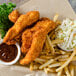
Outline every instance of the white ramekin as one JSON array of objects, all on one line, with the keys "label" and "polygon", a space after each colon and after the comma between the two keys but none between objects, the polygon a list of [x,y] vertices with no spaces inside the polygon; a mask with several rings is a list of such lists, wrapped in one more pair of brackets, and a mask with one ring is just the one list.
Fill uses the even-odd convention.
[{"label": "white ramekin", "polygon": [[74,50],[72,49],[69,50],[61,47],[59,43],[58,46],[58,47],[63,50],[65,51],[69,51],[67,52],[72,51]]},{"label": "white ramekin", "polygon": [[[0,59],[0,64],[7,65],[13,65],[14,64],[19,60],[21,53],[20,47],[18,43],[15,44],[18,50],[18,52],[16,57],[13,61],[9,62],[5,62],[1,60]],[[3,39],[1,39],[0,42],[1,45],[3,43]]]}]

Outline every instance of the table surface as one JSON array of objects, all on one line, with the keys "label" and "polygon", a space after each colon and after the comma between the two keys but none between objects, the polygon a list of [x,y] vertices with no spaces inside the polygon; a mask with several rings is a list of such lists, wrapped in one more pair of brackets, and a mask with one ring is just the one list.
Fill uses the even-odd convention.
[{"label": "table surface", "polygon": [[[7,3],[8,2],[12,2],[17,4],[17,6],[25,2],[26,2],[30,0],[0,0],[0,4],[6,2]],[[76,12],[76,0],[69,0],[70,3],[75,12]]]},{"label": "table surface", "polygon": [[75,12],[76,12],[76,0],[69,0],[70,3]]}]

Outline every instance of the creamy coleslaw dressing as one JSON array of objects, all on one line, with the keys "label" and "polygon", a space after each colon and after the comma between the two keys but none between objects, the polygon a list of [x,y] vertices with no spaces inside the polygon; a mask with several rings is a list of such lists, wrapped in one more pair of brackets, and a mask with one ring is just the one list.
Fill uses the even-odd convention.
[{"label": "creamy coleslaw dressing", "polygon": [[61,39],[59,40],[64,40],[64,42],[60,44],[57,45],[64,50],[68,51],[72,51],[73,49],[76,45],[76,20],[72,20],[67,18],[68,19],[63,20],[62,24],[56,28],[58,29],[55,30],[56,34],[56,38]]}]

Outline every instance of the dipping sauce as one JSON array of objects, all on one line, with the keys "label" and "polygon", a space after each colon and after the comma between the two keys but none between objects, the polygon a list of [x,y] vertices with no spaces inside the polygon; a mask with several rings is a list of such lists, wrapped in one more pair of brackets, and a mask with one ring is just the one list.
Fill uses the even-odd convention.
[{"label": "dipping sauce", "polygon": [[17,45],[8,45],[4,43],[3,43],[1,44],[0,45],[0,58],[2,61],[9,62],[13,61],[16,57],[18,52],[18,50],[16,46]]}]

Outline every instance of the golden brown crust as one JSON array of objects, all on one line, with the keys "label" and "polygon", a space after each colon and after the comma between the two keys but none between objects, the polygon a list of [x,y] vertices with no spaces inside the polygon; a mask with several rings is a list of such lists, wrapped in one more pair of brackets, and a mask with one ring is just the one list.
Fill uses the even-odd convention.
[{"label": "golden brown crust", "polygon": [[27,64],[34,60],[37,56],[38,57],[42,49],[44,42],[46,38],[46,36],[43,31],[44,30],[39,30],[41,31],[36,32],[33,37],[32,43],[30,49],[26,55],[20,62],[20,64]]},{"label": "golden brown crust", "polygon": [[[47,34],[56,27],[55,23],[53,21],[49,20],[45,20],[41,21],[37,22],[37,23],[33,29],[33,30],[36,29],[36,32],[33,34],[32,39],[31,48],[30,46],[29,50],[26,55],[20,62],[20,64],[28,64],[29,63],[39,56],[40,52],[42,51],[43,45],[45,41],[46,37]],[[38,28],[38,29],[37,30],[37,28]],[[24,45],[24,47],[25,47],[25,46]]]},{"label": "golden brown crust", "polygon": [[22,42],[22,38],[20,37],[22,37],[22,33],[21,33],[13,39],[6,42],[6,44],[10,45],[13,44],[19,43],[21,45],[22,44],[21,40]]},{"label": "golden brown crust", "polygon": [[11,22],[15,23],[19,17],[20,15],[20,13],[16,10],[15,10],[11,12],[8,17]]},{"label": "golden brown crust", "polygon": [[39,19],[39,12],[37,11],[31,11],[27,13],[28,14],[22,15],[17,19],[17,20],[13,27],[10,28],[4,38],[3,42],[5,42],[5,43],[10,40],[14,39],[17,35],[23,31],[23,29],[27,27],[28,26],[30,26]]},{"label": "golden brown crust", "polygon": [[28,52],[30,47],[31,47],[32,40],[33,32],[32,34],[31,30],[27,29],[22,35],[22,44],[21,49],[22,53],[24,53]]},{"label": "golden brown crust", "polygon": [[[31,46],[34,33],[37,32],[37,31],[42,29],[43,28],[45,27],[41,24],[40,25],[41,21],[45,21],[51,20],[45,17],[43,18],[41,18],[36,24],[33,28],[25,30],[22,35],[22,45],[21,49],[22,53],[24,53],[28,52]],[[43,23],[44,22],[42,22],[42,23]]]}]

